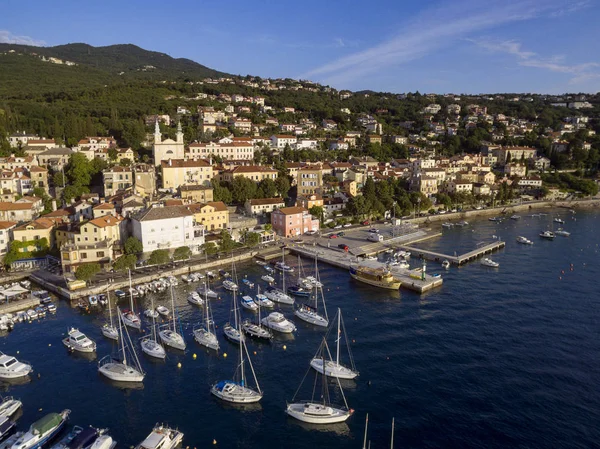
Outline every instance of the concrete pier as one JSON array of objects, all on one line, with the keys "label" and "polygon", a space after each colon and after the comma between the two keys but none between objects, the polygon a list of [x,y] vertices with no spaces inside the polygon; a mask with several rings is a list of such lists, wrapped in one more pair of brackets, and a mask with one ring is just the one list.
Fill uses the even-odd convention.
[{"label": "concrete pier", "polygon": [[406,251],[410,251],[412,257],[421,258],[438,262],[442,262],[443,260],[447,260],[452,264],[459,266],[478,258],[486,254],[489,254],[502,248],[506,245],[504,241],[496,241],[486,244],[484,243],[480,244],[477,248],[464,254],[457,256],[449,255],[410,246],[402,246],[401,248]]}]

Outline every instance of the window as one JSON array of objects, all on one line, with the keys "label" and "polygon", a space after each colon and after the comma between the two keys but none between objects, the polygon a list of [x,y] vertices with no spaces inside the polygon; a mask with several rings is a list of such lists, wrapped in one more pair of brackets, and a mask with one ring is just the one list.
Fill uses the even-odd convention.
[{"label": "window", "polygon": [[96,252],[96,257],[104,257],[104,253],[103,251],[100,251]]},{"label": "window", "polygon": [[81,259],[87,259],[87,253],[83,252],[82,254],[81,252]]}]

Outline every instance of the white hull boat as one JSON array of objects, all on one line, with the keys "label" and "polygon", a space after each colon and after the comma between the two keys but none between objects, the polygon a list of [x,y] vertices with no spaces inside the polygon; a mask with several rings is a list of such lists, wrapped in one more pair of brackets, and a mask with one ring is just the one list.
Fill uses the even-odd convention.
[{"label": "white hull boat", "polygon": [[155,319],[159,317],[160,316],[158,312],[155,309],[149,308],[144,311],[144,316],[145,316],[150,319]]},{"label": "white hull boat", "polygon": [[187,300],[190,304],[200,306],[204,305],[204,301],[196,291],[192,292],[188,295]]},{"label": "white hull boat", "polygon": [[260,339],[265,340],[269,340],[273,338],[273,335],[271,331],[261,325],[253,323],[246,319],[242,324],[242,330],[248,337]]},{"label": "white hull boat", "polygon": [[323,371],[323,358],[313,358],[310,364],[313,369],[322,374],[324,374],[329,377],[333,377],[341,379],[349,379],[347,380],[355,379],[359,374],[355,371],[336,362],[332,360],[325,360],[325,370]]},{"label": "white hull boat", "polygon": [[135,447],[135,449],[173,449],[178,446],[182,442],[184,434],[178,430],[172,429],[163,425],[159,425],[157,424],[145,440]]},{"label": "white hull boat", "polygon": [[525,237],[521,236],[519,236],[516,241],[521,244],[529,245],[533,245],[534,243],[534,242],[530,240]]},{"label": "white hull boat", "polygon": [[223,327],[223,331],[226,338],[232,342],[235,343],[239,343],[240,341],[243,337],[239,330],[234,327],[231,323],[226,323]]},{"label": "white hull boat", "polygon": [[296,309],[294,313],[298,318],[304,321],[317,326],[326,327],[330,324],[326,317],[324,317],[319,314],[311,306],[303,305]]},{"label": "white hull boat", "polygon": [[122,317],[123,323],[127,326],[138,330],[141,329],[141,321],[139,317],[131,310],[129,310],[125,309],[124,311],[123,309]]},{"label": "white hull boat", "polygon": [[499,267],[499,263],[496,262],[489,258],[484,258],[483,260],[482,258],[481,265],[484,266],[493,268],[497,268]]},{"label": "white hull boat", "polygon": [[36,449],[40,448],[58,435],[65,425],[71,411],[67,409],[59,413],[50,413],[32,424],[27,432],[25,433],[13,444],[12,449]]},{"label": "white hull boat", "polygon": [[275,280],[272,276],[268,275],[265,275],[261,276],[261,279],[266,282],[270,284],[274,283],[275,281]]},{"label": "white hull boat", "polygon": [[283,314],[279,312],[272,312],[261,320],[261,323],[265,326],[271,329],[281,333],[291,333],[295,331],[296,327],[291,321],[287,320]]},{"label": "white hull boat", "polygon": [[253,312],[258,310],[258,306],[254,301],[252,297],[248,296],[243,296],[240,302],[242,307]]},{"label": "white hull boat", "polygon": [[63,344],[70,350],[85,353],[91,353],[96,351],[96,343],[94,342],[76,328],[70,328],[68,331],[68,336],[63,340]]},{"label": "white hull boat", "polygon": [[230,280],[227,280],[223,281],[223,286],[226,290],[231,291],[236,291],[239,289],[238,285],[234,282]]},{"label": "white hull boat", "polygon": [[6,417],[11,418],[22,406],[22,402],[11,397],[4,397],[0,405],[0,417]]},{"label": "white hull boat", "polygon": [[32,366],[27,363],[18,361],[15,357],[4,354],[0,351],[0,379],[16,379],[28,376],[33,370]]},{"label": "white hull boat", "polygon": [[254,403],[260,401],[263,397],[262,393],[251,388],[232,381],[221,381],[211,387],[211,393],[222,400],[233,403]]},{"label": "white hull boat", "polygon": [[198,287],[196,291],[202,296],[205,296],[209,298],[217,298],[218,294],[214,291],[207,287],[201,286],[199,287]]},{"label": "white hull boat", "polygon": [[141,345],[142,351],[149,356],[160,359],[166,359],[166,352],[164,348],[156,341],[150,337],[146,337],[142,340]]},{"label": "white hull boat", "polygon": [[300,421],[313,424],[330,424],[344,422],[351,416],[351,412],[343,408],[337,408],[317,403],[308,402],[304,403],[296,403],[288,404],[286,410],[286,414]]},{"label": "white hull boat", "polygon": [[164,345],[178,350],[182,350],[182,351],[186,349],[186,344],[184,339],[181,335],[174,331],[170,329],[164,329],[159,332],[160,339]]},{"label": "white hull boat", "polygon": [[170,310],[166,307],[161,305],[156,307],[156,311],[162,316],[166,318],[169,317],[170,313]]},{"label": "white hull boat", "polygon": [[285,304],[291,305],[295,302],[294,298],[285,293],[284,291],[277,288],[272,288],[265,291],[265,296],[269,299],[275,302]]},{"label": "white hull boat", "polygon": [[145,375],[143,372],[131,366],[127,365],[121,360],[106,358],[102,360],[98,363],[102,363],[99,367],[98,371],[103,375],[109,379],[118,382],[124,382],[139,383],[143,382]]},{"label": "white hull boat", "polygon": [[219,350],[219,344],[217,336],[213,333],[203,328],[198,328],[193,331],[194,338],[197,343],[210,349],[217,351]]},{"label": "white hull boat", "polygon": [[556,235],[567,237],[570,236],[570,232],[566,231],[561,228],[556,231],[555,232]]},{"label": "white hull boat", "polygon": [[255,302],[261,307],[269,308],[273,308],[274,307],[274,303],[263,294],[258,293],[255,298]]}]

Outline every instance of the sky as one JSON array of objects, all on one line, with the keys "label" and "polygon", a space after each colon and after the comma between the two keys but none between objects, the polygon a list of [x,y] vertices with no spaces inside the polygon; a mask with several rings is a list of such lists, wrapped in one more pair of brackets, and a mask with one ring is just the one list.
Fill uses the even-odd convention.
[{"label": "sky", "polygon": [[0,5],[0,42],[48,46],[77,42],[98,46],[129,43],[151,50],[189,59],[227,73],[275,78],[284,77],[316,81],[339,89],[433,93],[529,93],[600,92],[600,0],[488,0],[416,1],[394,0],[346,1],[232,0],[221,2],[198,0],[163,1],[149,0],[87,0],[1,0]]}]

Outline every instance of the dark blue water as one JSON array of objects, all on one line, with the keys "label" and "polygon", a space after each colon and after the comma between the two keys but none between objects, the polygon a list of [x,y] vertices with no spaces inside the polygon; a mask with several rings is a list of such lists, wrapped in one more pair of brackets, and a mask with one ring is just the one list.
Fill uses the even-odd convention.
[{"label": "dark blue water", "polygon": [[[214,381],[231,377],[236,365],[236,348],[221,338],[222,351],[229,357],[211,355],[195,344],[190,334],[201,313],[184,300],[190,286],[177,287],[189,350],[183,355],[170,354],[166,363],[154,363],[142,356],[147,375],[143,390],[119,390],[98,377],[95,361],[67,354],[60,341],[68,325],[77,326],[97,341],[99,358],[111,352],[111,344],[101,337],[100,326],[105,316],[83,316],[62,302],[57,315],[32,324],[19,324],[11,334],[0,339],[0,350],[30,361],[41,377],[26,385],[6,387],[6,393],[24,400],[23,427],[46,412],[71,408],[73,424],[107,427],[122,447],[141,442],[157,421],[176,425],[185,433],[184,446],[207,447],[217,440],[217,447],[273,448],[362,447],[365,413],[369,413],[369,438],[373,447],[389,447],[391,419],[396,418],[396,448],[485,448],[506,447],[539,448],[596,448],[600,439],[600,298],[599,212],[578,212],[575,221],[563,211],[571,237],[542,241],[537,233],[552,226],[552,216],[494,223],[483,219],[464,228],[444,231],[444,237],[419,245],[449,253],[466,251],[496,235],[507,242],[506,248],[491,257],[501,264],[499,269],[484,268],[477,262],[447,271],[443,287],[421,296],[403,290],[398,294],[378,290],[353,282],[342,269],[320,266],[330,315],[342,307],[360,378],[344,390],[350,406],[357,411],[346,424],[320,430],[302,426],[284,415],[286,400],[291,400],[324,333],[300,322],[293,339],[277,339],[271,344],[251,343],[252,361],[265,395],[257,410],[242,410],[223,405],[211,396],[208,389]],[[214,304],[215,319],[221,325],[229,319],[230,299],[222,290],[223,299]],[[248,264],[238,267],[238,272],[258,281],[262,267]],[[530,247],[516,244],[517,235],[525,235],[536,243]],[[443,272],[440,267],[430,263],[428,272]],[[166,295],[158,300],[169,306]]]}]

